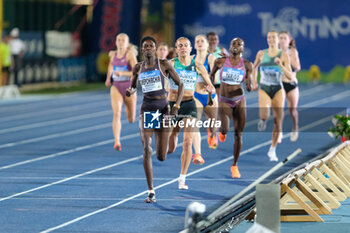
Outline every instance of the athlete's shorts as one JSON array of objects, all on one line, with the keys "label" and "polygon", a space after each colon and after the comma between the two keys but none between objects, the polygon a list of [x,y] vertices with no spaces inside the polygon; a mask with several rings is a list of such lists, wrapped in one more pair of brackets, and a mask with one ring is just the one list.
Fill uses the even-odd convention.
[{"label": "athlete's shorts", "polygon": [[159,99],[150,99],[144,96],[140,111],[140,114],[142,114],[145,112],[154,112],[158,110],[163,115],[167,115],[168,113],[168,102],[167,98]]},{"label": "athlete's shorts", "polygon": [[114,86],[118,89],[119,93],[123,96],[124,99],[126,95],[126,90],[130,87],[131,83],[131,80],[128,80],[126,81],[117,82],[119,81],[113,81],[113,86]]},{"label": "athlete's shorts", "polygon": [[[194,99],[189,99],[191,100],[182,101],[180,105],[180,109],[178,111],[178,116],[174,119],[177,121],[179,121],[185,118],[192,117],[197,118],[197,110],[196,105]],[[172,109],[173,105],[177,102],[173,101],[169,101],[170,109]]]},{"label": "athlete's shorts", "polygon": [[287,94],[294,89],[297,88],[298,84],[297,82],[283,82],[283,86]]},{"label": "athlete's shorts", "polygon": [[260,89],[266,92],[266,95],[267,93],[272,100],[273,98],[278,91],[282,89],[282,85],[270,85],[260,84]]},{"label": "athlete's shorts", "polygon": [[245,99],[245,95],[244,94],[242,95],[231,98],[225,97],[219,95],[219,102],[221,102],[225,103],[231,107],[231,108],[235,108],[241,101]]},{"label": "athlete's shorts", "polygon": [[[208,102],[209,94],[202,94],[195,92],[194,91],[194,96],[203,106],[204,109],[206,107]],[[216,93],[212,94],[212,99],[214,99],[216,95]]]}]

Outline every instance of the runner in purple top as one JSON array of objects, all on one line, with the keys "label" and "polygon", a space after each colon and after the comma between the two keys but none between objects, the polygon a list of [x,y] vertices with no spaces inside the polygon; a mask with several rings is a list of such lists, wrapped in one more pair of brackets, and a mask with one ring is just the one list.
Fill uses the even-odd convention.
[{"label": "runner in purple top", "polygon": [[252,63],[241,57],[244,49],[244,41],[239,38],[234,38],[230,44],[230,56],[216,59],[214,65],[213,69],[210,75],[212,82],[214,82],[215,74],[220,68],[220,78],[221,82],[219,96],[219,114],[221,122],[222,122],[219,135],[219,140],[222,142],[226,141],[226,137],[229,130],[230,120],[232,117],[234,128],[234,155],[233,163],[231,167],[232,178],[240,178],[240,173],[237,164],[242,144],[242,134],[246,121],[246,103],[244,95],[244,91],[241,85],[246,80],[246,87],[247,91],[251,91]]},{"label": "runner in purple top", "polygon": [[[178,85],[178,90],[179,95],[177,96],[176,103],[171,110],[170,115],[176,115],[178,111],[180,103],[182,99],[184,91],[184,86],[180,78],[171,64],[165,59],[159,59],[155,57],[156,49],[156,41],[153,37],[147,36],[142,39],[140,44],[142,52],[144,56],[144,61],[135,65],[133,72],[132,82],[130,87],[127,91],[127,96],[132,95],[136,90],[136,86],[138,79],[142,88],[143,94],[143,101],[140,113],[140,133],[143,146],[143,164],[148,186],[148,195],[144,202],[149,203],[156,202],[155,196],[155,192],[153,188],[152,153],[152,141],[153,131],[155,134],[156,153],[159,161],[164,161],[167,153],[169,141],[169,130],[163,127],[165,118],[164,116],[168,114],[168,102],[164,84],[165,79],[169,77]],[[152,128],[144,125],[144,118],[148,115],[159,118],[159,126]]]},{"label": "runner in purple top", "polygon": [[[114,148],[118,151],[121,151],[120,135],[121,129],[121,111],[123,103],[125,103],[126,108],[125,108],[128,120],[132,123],[135,121],[136,109],[136,100],[137,96],[133,94],[130,98],[125,96],[126,89],[130,86],[130,80],[132,73],[132,68],[137,62],[136,55],[137,57],[137,51],[134,46],[129,43],[129,37],[123,33],[119,33],[116,38],[116,45],[117,49],[109,52],[110,61],[109,63],[107,77],[105,82],[105,86],[111,86],[110,91],[112,110],[113,108],[113,123],[112,127],[115,140]],[[113,83],[112,87],[110,82],[114,82]]]}]

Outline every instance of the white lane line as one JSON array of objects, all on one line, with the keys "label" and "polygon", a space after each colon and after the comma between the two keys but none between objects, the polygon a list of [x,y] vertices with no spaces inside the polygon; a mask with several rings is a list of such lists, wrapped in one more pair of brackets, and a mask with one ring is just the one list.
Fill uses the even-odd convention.
[{"label": "white lane line", "polygon": [[[11,111],[18,111],[18,109],[24,110],[23,109],[29,110],[33,108],[33,105],[45,105],[52,106],[52,101],[56,102],[53,104],[56,104],[58,99],[60,102],[61,100],[66,101],[63,99],[69,98],[73,98],[77,99],[77,97],[79,101],[83,102],[91,100],[95,100],[98,98],[105,99],[107,93],[102,93],[104,94],[100,94],[86,95],[76,94],[77,96],[70,95],[68,96],[58,96],[56,95],[48,96],[48,98],[35,99],[36,102],[27,103],[23,103],[4,107],[4,111],[0,111],[0,112],[4,112],[8,113]],[[79,98],[83,99],[79,100]],[[76,103],[77,105],[80,103]]]},{"label": "white lane line", "polygon": [[[114,139],[109,139],[111,140],[107,140],[92,144],[90,144],[72,149],[44,156],[38,157],[34,159],[31,159],[12,164],[0,167],[0,170],[4,170],[7,169],[26,164],[38,161],[44,160],[49,158],[53,158],[59,156],[68,154],[88,149],[95,147],[100,146],[114,142]],[[124,136],[123,135],[120,139],[121,141],[139,136],[139,133],[133,133],[135,134],[131,134]]]},{"label": "white lane line", "polygon": [[[102,167],[95,169],[73,176],[63,179],[41,186],[28,190],[18,193],[2,198],[0,198],[0,202],[25,194],[38,190],[68,181],[74,179],[87,175],[91,174],[104,170],[117,166],[130,162],[143,158],[143,155],[141,155],[128,159],[112,164]],[[176,146],[178,147],[182,146],[183,143],[180,143]],[[153,150],[152,155],[153,155],[157,152]],[[204,139],[208,136],[204,137],[202,138]]]},{"label": "white lane line", "polygon": [[[97,126],[88,127],[80,129],[70,131],[62,133],[57,133],[44,136],[40,137],[33,138],[25,140],[14,142],[4,144],[0,145],[0,149],[2,148],[6,148],[20,145],[28,143],[31,143],[46,140],[61,137],[66,136],[83,133],[95,130],[103,129],[104,128],[111,127],[111,123],[104,123],[106,124],[95,125]],[[122,123],[127,122],[127,120],[123,120]]]},{"label": "white lane line", "polygon": [[17,112],[15,116],[4,116],[0,117],[0,123],[5,122],[17,120],[22,120],[27,118],[31,118],[37,116],[41,116],[50,114],[55,113],[69,113],[73,111],[78,111],[85,108],[92,108],[96,106],[101,106],[103,105],[105,101],[101,102],[95,101],[97,103],[89,103],[79,104],[67,107],[63,107],[50,109],[43,109],[39,111],[33,111],[20,114],[19,115]]},{"label": "white lane line", "polygon": [[77,116],[70,117],[62,119],[53,120],[49,121],[30,124],[14,127],[0,130],[0,134],[19,131],[24,130],[40,127],[54,125],[62,123],[65,123],[80,120],[87,119],[104,116],[112,114],[112,110],[107,110],[103,111],[93,113],[85,114],[84,114]]},{"label": "white lane line", "polygon": [[[120,181],[127,180],[140,180],[144,181],[146,177],[79,177],[81,178],[77,178],[77,180],[94,180],[92,181],[99,180],[116,180]],[[10,177],[2,176],[4,177],[0,177],[0,181],[3,180],[51,180],[64,179],[67,177],[44,177],[46,176],[40,177]],[[232,181],[232,178],[228,179],[229,178],[191,178],[187,179],[186,177],[186,180],[200,181]],[[157,177],[159,178],[153,178],[153,180],[172,180],[173,178],[174,177],[163,178]],[[254,181],[257,179],[247,179],[241,178],[236,182],[243,181]]]},{"label": "white lane line", "polygon": [[[84,114],[76,116],[69,117],[61,119],[54,120],[29,124],[14,127],[0,130],[0,134],[12,132],[40,127],[58,124],[59,123],[65,123],[79,120],[86,119],[108,115],[112,113],[112,109],[109,110],[108,110],[92,113]],[[142,103],[138,103],[136,106],[136,110],[137,108],[138,110]]]},{"label": "white lane line", "polygon": [[[345,96],[343,95],[348,95],[349,93],[347,90],[336,95],[336,97],[327,97],[323,99],[316,101],[312,102],[312,106],[318,105],[316,104],[318,103],[325,103],[338,100],[339,99],[341,99]],[[21,162],[5,166],[1,167],[0,166],[0,170],[2,170],[25,164],[41,160],[49,158],[51,158],[52,155],[48,155],[43,157],[41,157],[34,159],[28,160]],[[250,126],[257,123],[258,121],[258,119],[254,120],[253,120],[246,123],[246,127]],[[55,157],[62,154],[59,153],[63,153],[66,154],[65,151],[63,152],[52,154],[57,156],[52,156]],[[73,148],[69,153],[74,152],[75,152]],[[305,104],[300,107],[303,107],[310,104]],[[90,145],[86,145],[85,147],[89,146]],[[89,148],[85,148],[87,149],[91,148],[90,146]],[[270,118],[272,119],[272,115]],[[105,142],[104,140],[102,143]],[[108,144],[110,142],[109,140]]]},{"label": "white lane line", "polygon": [[[59,107],[52,109],[43,110],[31,112],[27,112],[23,114],[17,114],[16,112],[16,116],[0,116],[0,123],[3,122],[12,121],[21,119],[30,118],[34,116],[41,116],[45,114],[60,113],[64,113],[68,112],[75,111],[86,108],[93,108],[96,106],[103,106],[105,103],[106,107],[110,105],[110,98],[107,99],[99,100],[93,101],[95,102],[83,103],[77,103],[72,106]],[[137,106],[140,106],[141,104],[140,98],[138,98],[137,102]]]},{"label": "white lane line", "polygon": [[91,174],[104,170],[127,163],[137,160],[143,157],[141,154],[140,156],[139,156],[125,160],[112,164],[102,167],[83,173],[73,176],[51,183],[41,186],[25,191],[11,195],[0,199],[0,202],[19,196],[25,194],[38,190],[52,186],[58,184],[63,183],[70,180],[78,178],[82,176],[88,175]]},{"label": "white lane line", "polygon": [[[89,217],[105,211],[120,205],[130,200],[134,199],[143,195],[147,193],[147,190],[144,191],[130,197],[120,201],[101,209],[92,212],[79,217],[72,220],[51,228],[50,228],[40,232],[42,233],[47,233],[64,227]],[[232,155],[224,159],[217,162],[196,170],[192,172],[187,174],[187,177],[201,172],[230,160],[232,160]],[[331,120],[333,116],[329,116],[331,117],[326,117],[310,124],[299,129],[301,130],[299,131],[303,131],[318,125],[326,122]],[[255,146],[243,151],[240,155],[241,156],[248,153],[270,144],[271,144],[271,140],[261,143]],[[179,178],[175,178],[154,188],[156,190],[176,182]],[[288,133],[282,137],[287,137],[292,133]]]},{"label": "white lane line", "polygon": [[[71,131],[67,132],[67,134],[64,133],[60,134],[54,134],[46,136],[21,141],[17,142],[8,143],[1,145],[0,144],[0,149],[3,148],[10,147],[23,144],[32,142],[36,142],[42,140],[50,139],[73,134],[80,133],[79,129],[75,131]],[[300,96],[305,96],[322,90],[326,88],[326,87],[330,85],[328,83],[327,85],[319,86],[309,89],[308,90],[301,93],[300,92]],[[254,121],[249,123],[248,122],[246,126],[249,126],[254,124],[257,123],[258,119]],[[81,132],[85,132],[89,131],[91,130],[87,128],[86,127],[86,131],[85,131],[84,130],[83,128]],[[104,128],[104,126],[101,126],[101,128]],[[325,100],[327,99],[326,97]]]},{"label": "white lane line", "polygon": [[[14,142],[8,143],[0,145],[0,149],[2,148],[6,148],[20,145],[28,143],[31,143],[46,140],[61,137],[66,136],[83,133],[87,132],[101,129],[111,127],[111,123],[104,123],[106,124],[102,124],[90,127],[74,130],[62,133],[57,133],[45,136],[30,139]],[[122,120],[121,123],[126,123],[129,121],[127,120]]]},{"label": "white lane line", "polygon": [[[95,172],[107,169],[111,166],[113,167],[118,165],[110,165],[100,168],[96,169],[74,176],[61,180],[45,185],[32,189],[22,192],[0,199],[0,202],[18,196],[47,187],[73,179],[89,174],[95,173]],[[270,140],[266,142],[253,147],[241,153],[241,155],[252,151],[268,144],[272,142]],[[314,123],[318,124],[323,120],[321,119],[317,121],[306,126],[300,128],[300,132],[310,127],[313,127]],[[48,155],[50,156],[46,156],[37,158],[37,160],[40,160],[48,158],[55,157],[52,155]],[[229,160],[229,159],[233,157],[228,157],[227,159],[219,161],[219,162],[213,164],[219,164]],[[81,149],[79,150],[85,149],[92,146],[93,145],[86,145],[88,146],[80,147]],[[129,161],[130,159],[121,162],[115,163],[119,165],[125,163],[125,161]],[[18,163],[20,165],[21,165],[25,162],[30,163],[28,162],[32,162],[32,160],[27,161],[29,160]],[[142,158],[142,155],[131,159],[131,160]],[[283,139],[284,138],[290,135],[290,133],[283,135]],[[62,155],[62,151],[59,153],[53,155],[57,156]],[[322,119],[326,119],[330,119],[334,116],[330,116]],[[71,150],[67,150],[69,151],[65,151],[68,153],[75,152]],[[204,140],[208,136],[206,135],[200,140]],[[179,143],[176,147],[180,147],[183,143]],[[106,144],[106,141],[98,143],[99,144]],[[132,137],[131,135],[130,135],[124,137],[128,137],[128,136]],[[156,153],[153,151],[152,155]],[[173,180],[168,182],[173,182]],[[110,140],[108,141],[112,141],[114,140]],[[16,166],[18,166],[17,163]],[[193,173],[188,173],[191,174]]]}]

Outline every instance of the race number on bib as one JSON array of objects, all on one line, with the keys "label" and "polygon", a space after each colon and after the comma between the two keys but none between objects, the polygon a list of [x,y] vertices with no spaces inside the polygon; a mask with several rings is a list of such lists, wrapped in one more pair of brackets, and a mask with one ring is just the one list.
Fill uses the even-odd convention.
[{"label": "race number on bib", "polygon": [[127,66],[113,66],[113,72],[112,77],[114,81],[119,81],[119,82],[123,81],[127,81],[131,79],[130,78],[129,76],[118,76],[114,73],[117,72],[119,72],[128,71],[128,70]]},{"label": "race number on bib", "polygon": [[281,73],[279,68],[275,67],[261,67],[261,82],[263,83],[272,84],[276,84],[278,85],[281,81]]},{"label": "race number on bib", "polygon": [[[195,89],[197,78],[197,73],[194,71],[190,71],[186,70],[176,69],[176,71],[180,77],[181,80],[184,84],[184,89],[186,90],[190,90],[194,91]],[[170,89],[178,89],[178,87],[173,80],[170,79],[169,85],[170,83]]]},{"label": "race number on bib", "polygon": [[144,93],[146,93],[160,90],[163,88],[162,85],[160,74],[160,71],[158,70],[153,70],[155,71],[150,71],[141,73],[139,77],[139,81],[142,87],[143,94]]},{"label": "race number on bib", "polygon": [[244,78],[244,74],[243,70],[235,69],[236,68],[225,67],[222,74],[222,82],[223,82],[230,85],[238,85],[242,82]]}]

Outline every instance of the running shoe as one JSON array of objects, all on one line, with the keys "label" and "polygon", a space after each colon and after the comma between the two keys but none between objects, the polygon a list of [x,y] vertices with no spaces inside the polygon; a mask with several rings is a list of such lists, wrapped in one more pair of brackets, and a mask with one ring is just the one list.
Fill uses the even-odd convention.
[{"label": "running shoe", "polygon": [[116,141],[114,145],[114,149],[118,151],[121,151],[122,149],[120,142]]},{"label": "running shoe", "polygon": [[278,160],[278,158],[276,154],[276,150],[275,149],[271,149],[271,147],[268,152],[268,156],[270,160],[270,161],[274,162],[273,161],[277,162]]},{"label": "running shoe", "polygon": [[200,165],[205,163],[204,159],[202,158],[201,154],[193,154],[192,160],[193,158],[192,162],[197,165],[197,164],[201,164]]},{"label": "running shoe", "polygon": [[216,149],[218,145],[218,140],[216,136],[211,136],[213,137],[208,137],[207,141],[208,141],[209,148],[214,149]]},{"label": "running shoe", "polygon": [[152,193],[149,193],[147,198],[145,199],[145,203],[155,203],[156,202],[155,193],[151,192]]},{"label": "running shoe", "polygon": [[290,140],[293,142],[297,141],[298,137],[298,130],[293,130],[291,133]]},{"label": "running shoe", "polygon": [[261,131],[259,132],[264,131],[265,131],[266,127],[266,125],[267,121],[265,120],[259,119],[258,126],[258,131]]},{"label": "running shoe", "polygon": [[220,131],[219,136],[219,141],[221,142],[225,142],[227,134],[226,136],[226,134],[222,134]]},{"label": "running shoe", "polygon": [[178,189],[183,190],[188,190],[188,187],[185,183],[185,182],[179,179],[178,182]]},{"label": "running shoe", "polygon": [[232,174],[232,178],[240,178],[241,176],[241,175],[238,169],[238,166],[231,166],[231,170],[230,168]]},{"label": "running shoe", "polygon": [[278,139],[278,143],[282,143],[283,136],[283,132],[280,132],[279,135]]}]

